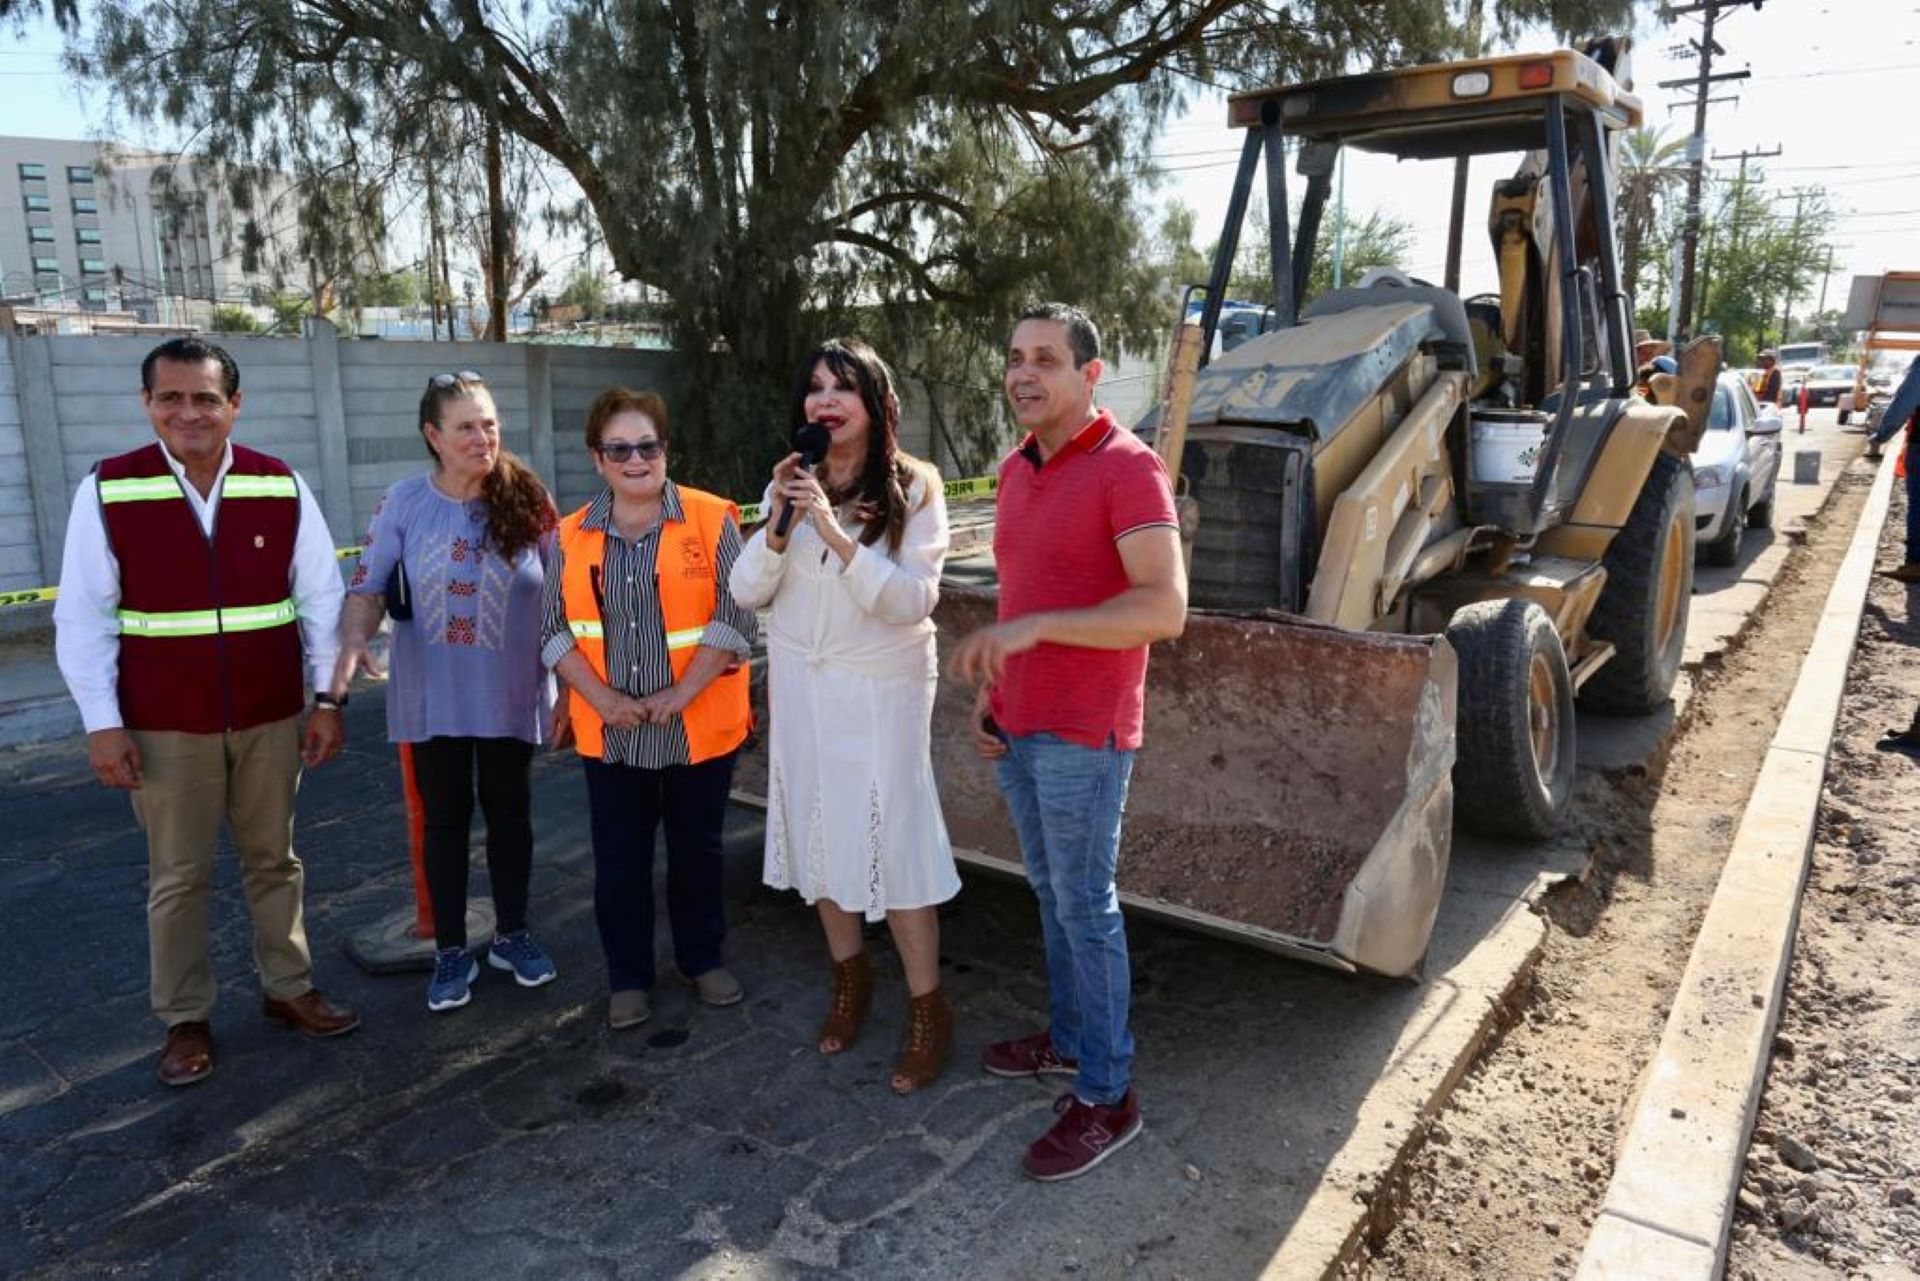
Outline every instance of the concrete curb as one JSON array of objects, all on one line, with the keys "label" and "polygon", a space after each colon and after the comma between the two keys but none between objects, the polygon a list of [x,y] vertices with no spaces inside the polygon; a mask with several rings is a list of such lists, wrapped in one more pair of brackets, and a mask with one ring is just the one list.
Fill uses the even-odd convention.
[{"label": "concrete curb", "polygon": [[1716,1278],[1721,1275],[1747,1144],[1765,1079],[1789,966],[1831,740],[1891,494],[1892,456],[1881,467],[1827,600],[1797,683],[1770,744],[1675,997],[1656,1056],[1631,1113],[1628,1134],[1576,1275],[1586,1281]]}]

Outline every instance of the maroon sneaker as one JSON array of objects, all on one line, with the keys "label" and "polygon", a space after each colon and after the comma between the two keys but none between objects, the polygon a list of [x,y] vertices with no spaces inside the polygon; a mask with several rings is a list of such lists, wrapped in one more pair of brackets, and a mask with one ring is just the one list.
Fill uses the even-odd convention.
[{"label": "maroon sneaker", "polygon": [[1137,1094],[1131,1087],[1119,1103],[1112,1105],[1087,1104],[1069,1092],[1056,1101],[1055,1110],[1061,1114],[1048,1133],[1029,1147],[1022,1160],[1023,1172],[1038,1181],[1064,1181],[1086,1173],[1137,1136],[1142,1127]]},{"label": "maroon sneaker", "polygon": [[1047,1075],[1077,1075],[1077,1060],[1064,1058],[1053,1049],[1048,1031],[1044,1031],[1027,1037],[990,1044],[982,1053],[982,1066],[990,1074],[1010,1078],[1035,1077]]}]

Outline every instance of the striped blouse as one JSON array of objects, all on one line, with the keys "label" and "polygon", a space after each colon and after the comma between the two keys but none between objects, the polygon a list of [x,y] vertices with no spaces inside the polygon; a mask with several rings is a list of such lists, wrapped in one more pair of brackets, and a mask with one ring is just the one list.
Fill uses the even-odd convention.
[{"label": "striped blouse", "polygon": [[[612,525],[612,491],[604,490],[591,502],[581,528],[605,532],[602,614],[609,685],[640,698],[670,686],[673,681],[665,628],[654,576],[660,525],[629,542]],[[726,520],[716,553],[716,607],[701,636],[701,646],[730,651],[747,661],[757,626],[754,614],[738,606],[725,586],[742,548],[742,537],[735,520]],[[604,734],[604,762],[653,769],[689,763],[690,752],[683,721],[677,716],[665,724],[645,724],[626,729],[607,727]],[[561,595],[565,551],[558,548],[545,580],[541,657],[550,669],[576,647]],[[685,520],[676,486],[669,479],[662,493],[663,522]]]}]

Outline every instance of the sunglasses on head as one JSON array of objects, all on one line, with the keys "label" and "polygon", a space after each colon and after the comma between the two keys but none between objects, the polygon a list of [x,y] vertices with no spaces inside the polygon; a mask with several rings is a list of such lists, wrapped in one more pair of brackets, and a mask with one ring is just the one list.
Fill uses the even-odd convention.
[{"label": "sunglasses on head", "polygon": [[481,375],[469,369],[451,373],[441,373],[433,375],[428,379],[428,388],[435,390],[444,390],[466,384],[477,384],[485,382]]},{"label": "sunglasses on head", "polygon": [[623,464],[636,455],[642,459],[650,461],[659,458],[665,451],[665,445],[656,439],[638,442],[617,441],[596,446],[596,451],[603,460],[617,464]]}]

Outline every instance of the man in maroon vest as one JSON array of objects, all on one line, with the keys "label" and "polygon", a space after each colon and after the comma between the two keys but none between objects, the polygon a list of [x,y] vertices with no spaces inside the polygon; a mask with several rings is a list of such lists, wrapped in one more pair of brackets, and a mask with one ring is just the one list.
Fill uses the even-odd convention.
[{"label": "man in maroon vest", "polygon": [[[191,1085],[213,1071],[210,1015],[217,995],[207,937],[214,856],[223,819],[240,860],[267,1018],[322,1038],[352,1031],[360,1019],[315,991],[303,921],[303,870],[291,847],[293,804],[302,762],[316,766],[338,753],[342,738],[340,704],[324,693],[330,688],[343,590],[324,519],[303,482],[280,460],[229,442],[241,401],[238,368],[226,351],[197,339],[180,337],[155,348],[141,365],[142,400],[158,441],[100,463],[80,485],[69,519],[55,619],[58,663],[83,716],[92,767],[105,786],[129,791],[149,848],[148,916],[153,1010],[169,1029],[158,1072],[167,1085]],[[316,703],[302,728],[309,687]]]}]

